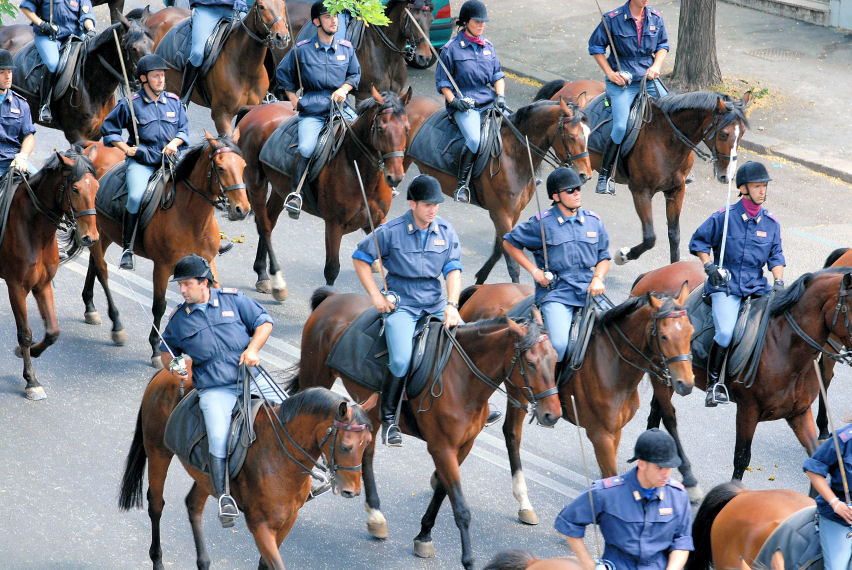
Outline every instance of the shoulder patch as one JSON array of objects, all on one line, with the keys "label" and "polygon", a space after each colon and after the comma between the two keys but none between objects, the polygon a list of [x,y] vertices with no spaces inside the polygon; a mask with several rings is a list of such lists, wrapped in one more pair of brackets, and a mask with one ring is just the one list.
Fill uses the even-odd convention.
[{"label": "shoulder patch", "polygon": [[657,16],[661,16],[660,12],[657,9],[648,7],[648,9],[650,13]]},{"label": "shoulder patch", "polygon": [[140,98],[142,96],[138,93],[139,92],[135,93],[131,96],[131,100],[135,100]]},{"label": "shoulder patch", "polygon": [[620,14],[620,9],[616,9],[616,10],[610,12],[609,15],[610,18],[614,18],[618,15]]},{"label": "shoulder patch", "polygon": [[844,443],[852,439],[852,426],[848,426],[848,427],[839,432],[838,435],[839,439]]},{"label": "shoulder patch", "polygon": [[339,44],[347,47],[353,47],[352,43],[349,41],[345,39],[340,39],[339,42]]},{"label": "shoulder patch", "polygon": [[303,45],[310,42],[312,40],[308,39],[306,39],[299,42],[297,42],[296,47]]},{"label": "shoulder patch", "polygon": [[601,219],[599,215],[598,215],[594,212],[590,210],[584,210],[585,214],[586,214],[595,218],[601,221]]},{"label": "shoulder patch", "polygon": [[624,481],[623,477],[619,476],[613,476],[603,480],[603,488],[610,488],[623,485]]},{"label": "shoulder patch", "polygon": [[180,99],[180,97],[174,93],[170,92],[166,92],[165,94],[167,98],[168,97],[179,101]]},{"label": "shoulder patch", "polygon": [[235,288],[222,288],[218,291],[221,293],[230,294],[237,294],[239,289]]},{"label": "shoulder patch", "polygon": [[546,210],[542,212],[538,212],[534,217],[535,219],[540,220],[551,215],[551,211],[550,210]]},{"label": "shoulder patch", "polygon": [[774,214],[771,212],[767,210],[764,210],[764,214],[769,218],[776,222],[777,222],[777,220]]},{"label": "shoulder patch", "polygon": [[685,488],[681,482],[673,479],[669,479],[667,482],[668,485],[681,490],[685,492]]}]

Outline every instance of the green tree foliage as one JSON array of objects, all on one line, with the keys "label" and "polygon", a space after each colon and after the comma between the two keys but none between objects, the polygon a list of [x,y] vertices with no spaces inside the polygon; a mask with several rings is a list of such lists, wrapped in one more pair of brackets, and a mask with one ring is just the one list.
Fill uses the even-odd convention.
[{"label": "green tree foliage", "polygon": [[18,10],[16,6],[8,0],[0,0],[0,25],[2,25],[4,16],[16,17]]},{"label": "green tree foliage", "polygon": [[[364,20],[367,25],[373,25],[384,26],[389,24],[390,20],[385,14],[385,6],[381,0],[325,0],[324,5],[330,10],[332,14],[337,14],[344,10],[348,10],[357,18]],[[0,0],[1,3],[7,0]]]}]

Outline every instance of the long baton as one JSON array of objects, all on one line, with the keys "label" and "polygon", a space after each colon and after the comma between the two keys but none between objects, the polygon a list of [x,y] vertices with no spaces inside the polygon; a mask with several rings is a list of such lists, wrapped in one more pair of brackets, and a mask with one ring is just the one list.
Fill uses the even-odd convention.
[{"label": "long baton", "polygon": [[831,436],[838,459],[838,465],[841,475],[846,504],[850,506],[850,494],[844,461],[841,452],[828,402],[826,390],[821,372],[816,358],[813,363],[819,383],[820,390],[826,410],[826,413],[831,431]]},{"label": "long baton", "polygon": [[49,9],[49,22],[52,28],[53,24],[53,20],[54,4],[54,0],[50,0]]},{"label": "long baton", "polygon": [[610,46],[611,52],[613,55],[616,62],[617,71],[619,74],[623,74],[616,48],[610,31],[606,23],[606,20],[601,8],[597,0],[595,0],[597,6],[601,17],[602,24],[605,30]]},{"label": "long baton", "polygon": [[534,193],[537,205],[540,231],[542,244],[542,249],[544,261],[544,274],[547,279],[552,282],[555,278],[555,275],[550,271],[549,266],[548,256],[544,226],[542,215],[542,211],[538,194],[536,181],[535,170],[531,154],[531,147],[527,136],[525,134],[525,140],[534,188]]},{"label": "long baton", "polygon": [[734,133],[735,139],[735,143],[732,149],[727,171],[728,185],[725,206],[725,213],[723,227],[723,232],[719,262],[719,272],[726,281],[728,277],[727,270],[723,269],[725,261],[724,257],[726,248],[727,234],[729,222],[730,204],[730,199],[732,191],[733,180],[736,172],[737,154],[739,135],[739,124],[736,124]]},{"label": "long baton", "polygon": [[130,86],[119,39],[116,30],[113,28],[113,34],[117,49],[120,63],[125,84],[128,93],[127,98],[128,106],[130,111],[133,130],[135,141],[135,147],[140,144],[134,108],[132,101],[132,93]]},{"label": "long baton", "polygon": [[431,51],[436,58],[437,61],[446,74],[451,84],[462,99],[464,99],[464,96],[451,74],[432,44],[428,36],[423,30],[407,7],[406,6],[405,11],[409,18],[409,21],[414,24],[415,27],[425,40]]},{"label": "long baton", "polygon": [[382,281],[384,288],[382,292],[386,299],[394,304],[395,309],[399,302],[399,296],[388,289],[381,257],[381,253],[372,218],[371,212],[364,187],[357,161],[353,160],[361,192],[363,198],[370,227],[374,243]]}]

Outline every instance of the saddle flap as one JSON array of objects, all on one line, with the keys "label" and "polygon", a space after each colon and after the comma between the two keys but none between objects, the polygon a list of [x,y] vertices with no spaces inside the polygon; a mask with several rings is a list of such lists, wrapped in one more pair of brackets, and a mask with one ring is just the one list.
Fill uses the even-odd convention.
[{"label": "saddle flap", "polygon": [[34,42],[31,42],[14,55],[14,60],[15,69],[13,73],[13,83],[15,90],[27,95],[34,97],[39,95],[43,74],[46,68],[42,62]]},{"label": "saddle flap", "polygon": [[[584,111],[589,118],[589,122],[592,127],[590,136],[587,142],[589,150],[600,154],[609,140],[612,129],[612,109],[606,94],[602,93],[596,97],[585,107]],[[626,133],[620,147],[619,157],[626,158],[634,145],[641,129],[642,123],[639,119],[640,111],[640,97],[637,97],[632,104],[628,118]],[[620,161],[619,168],[623,165]]]},{"label": "saddle flap", "polygon": [[712,317],[712,309],[709,303],[709,298],[704,298],[704,285],[703,283],[690,293],[685,305],[689,319],[694,329],[691,341],[691,350],[693,357],[693,365],[706,370],[706,364],[715,329]]},{"label": "saddle flap", "polygon": [[728,359],[728,377],[736,377],[741,373],[749,360],[758,343],[760,322],[768,306],[769,295],[764,295],[756,298],[752,297],[744,299],[734,332]]},{"label": "saddle flap", "polygon": [[[99,181],[99,188],[95,200],[95,205],[98,213],[121,225],[126,210],[127,194],[126,176],[127,162],[123,160],[109,170]],[[140,203],[138,228],[140,232],[147,226],[159,207],[166,189],[167,179],[162,169],[156,169],[150,178],[144,194]]]},{"label": "saddle flap", "polygon": [[824,566],[823,558],[816,520],[816,506],[811,506],[800,510],[787,517],[770,535],[763,544],[754,562],[754,567],[772,568],[772,557],[776,551],[781,550],[786,568],[796,568],[802,570],[822,570]]},{"label": "saddle flap", "polygon": [[83,51],[84,42],[73,36],[65,45],[61,53],[59,63],[55,77],[53,96],[53,101],[63,96],[71,84],[73,78],[77,73],[80,56]]},{"label": "saddle flap", "polygon": [[[187,18],[171,28],[159,43],[155,51],[173,68],[181,72],[185,69],[191,50],[191,19]],[[230,19],[220,19],[213,32],[208,38],[204,48],[204,56],[200,69],[200,77],[205,76],[215,63],[223,44],[233,27],[238,22]]]}]

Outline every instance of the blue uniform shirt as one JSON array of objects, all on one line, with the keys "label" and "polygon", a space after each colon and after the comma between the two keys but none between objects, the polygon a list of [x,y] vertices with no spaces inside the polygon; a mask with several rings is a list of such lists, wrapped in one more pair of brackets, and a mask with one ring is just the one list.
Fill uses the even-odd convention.
[{"label": "blue uniform shirt", "polygon": [[[461,270],[460,246],[457,234],[450,224],[438,216],[426,231],[425,245],[423,235],[414,223],[413,212],[409,209],[405,214],[377,227],[375,233],[382,256],[382,263],[387,272],[387,286],[401,296],[399,307],[416,314],[424,311],[434,314],[440,314],[446,306],[439,277],[442,273],[445,278],[452,270]],[[371,234],[360,241],[352,257],[370,264],[376,259],[375,243]]]},{"label": "blue uniform shirt", "polygon": [[[95,23],[91,0],[53,0],[53,24],[59,27],[58,38],[61,41],[72,35],[81,35],[84,30],[84,21],[88,19]],[[29,9],[43,20],[50,22],[51,0],[23,0],[19,7]],[[33,30],[36,35],[45,35],[33,24]]]},{"label": "blue uniform shirt", "polygon": [[[557,517],[554,525],[557,531],[569,537],[583,538],[586,525],[597,522],[605,542],[604,558],[612,562],[618,570],[663,570],[667,567],[668,555],[671,550],[694,550],[691,532],[691,513],[688,494],[679,482],[670,479],[665,487],[654,489],[650,499],[643,498],[643,490],[638,481],[636,467],[624,475],[596,481],[592,485],[591,490],[584,492],[562,510]],[[588,492],[592,493],[595,511],[592,515]]]},{"label": "blue uniform shirt", "polygon": [[[763,294],[768,291],[769,286],[763,274],[763,265],[769,268],[786,265],[781,243],[780,227],[773,214],[762,207],[754,218],[749,218],[741,200],[730,206],[728,233],[726,245],[725,258],[721,263],[719,259],[724,221],[724,207],[716,212],[700,225],[693,235],[689,247],[690,253],[704,252],[709,254],[712,248],[715,263],[729,271],[731,276],[728,286],[731,295],[742,297],[756,293]],[[725,290],[725,288],[713,288],[706,284],[707,291],[711,293]]]},{"label": "blue uniform shirt", "polygon": [[[628,2],[621,7],[604,14],[604,19],[613,39],[622,69],[631,73],[636,81],[645,76],[648,68],[653,64],[655,53],[661,50],[669,50],[668,37],[661,14],[655,8],[645,7],[641,44],[639,43],[636,23],[629,9]],[[590,55],[605,54],[610,44],[601,20],[589,39],[588,50]],[[611,52],[607,59],[613,71],[619,71],[614,57]]]},{"label": "blue uniform shirt", "polygon": [[323,44],[319,41],[318,34],[314,34],[313,39],[298,42],[295,48],[289,51],[276,70],[276,77],[279,87],[291,92],[297,92],[299,88],[299,75],[296,68],[296,57],[298,57],[304,93],[298,104],[299,114],[314,116],[323,116],[329,113],[331,106],[331,94],[345,83],[357,90],[361,75],[361,68],[352,45],[348,40],[335,38],[330,45]]},{"label": "blue uniform shirt", "polygon": [[36,131],[32,121],[29,105],[25,99],[8,88],[5,98],[0,103],[0,162],[11,161],[20,150],[23,139]]},{"label": "blue uniform shirt", "polygon": [[198,389],[232,385],[237,383],[240,356],[248,345],[257,327],[265,323],[273,323],[272,318],[259,303],[235,289],[219,289],[211,288],[209,300],[205,307],[196,305],[191,308],[184,302],[176,308],[163,332],[165,343],[161,343],[160,350],[167,351],[166,343],[176,355],[185,354],[192,358],[193,385]]},{"label": "blue uniform shirt", "polygon": [[[144,88],[131,95],[140,139],[134,160],[147,166],[157,166],[161,164],[163,148],[176,136],[188,144],[189,138],[189,124],[185,110],[178,96],[169,92],[162,92],[156,101],[149,98]],[[101,133],[105,145],[122,140],[122,130],[125,129],[129,132],[127,145],[134,146],[132,121],[128,105],[128,100],[124,97],[109,114],[102,124]]]},{"label": "blue uniform shirt", "polygon": [[557,272],[559,279],[553,288],[549,290],[536,284],[536,304],[553,301],[581,308],[585,302],[588,287],[593,277],[595,267],[601,260],[610,259],[608,235],[599,216],[588,210],[580,209],[575,216],[565,217],[555,204],[549,209],[534,216],[502,237],[518,249],[526,248],[532,252],[538,267],[544,268],[544,260],[540,226],[543,222],[549,264],[549,268]]},{"label": "blue uniform shirt", "polygon": [[[485,45],[481,46],[470,42],[460,32],[444,45],[441,51],[440,56],[464,96],[474,99],[478,107],[487,106],[495,100],[496,94],[489,86],[505,76],[493,45],[490,41],[483,39]],[[457,95],[444,69],[439,64],[436,68],[436,86],[439,94],[444,87],[451,89]]]},{"label": "blue uniform shirt", "polygon": [[233,7],[234,11],[245,12],[248,10],[247,3],[243,0],[190,0],[190,8],[200,7],[198,6],[207,7]]},{"label": "blue uniform shirt", "polygon": [[[836,452],[832,438],[821,445],[813,455],[804,462],[802,469],[822,476],[829,480],[830,487],[841,501],[846,500]],[[847,479],[852,482],[852,436],[852,424],[849,424],[836,432]],[[819,514],[836,522],[843,525],[847,524],[842,518],[835,514],[832,508],[822,496],[818,494],[816,501]]]}]

